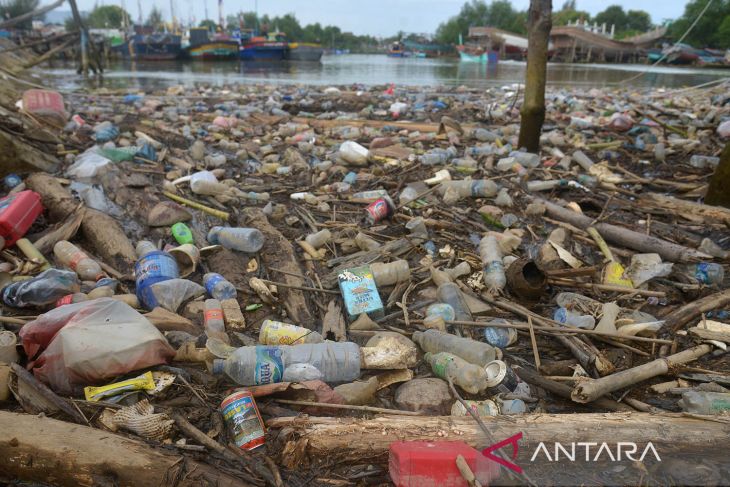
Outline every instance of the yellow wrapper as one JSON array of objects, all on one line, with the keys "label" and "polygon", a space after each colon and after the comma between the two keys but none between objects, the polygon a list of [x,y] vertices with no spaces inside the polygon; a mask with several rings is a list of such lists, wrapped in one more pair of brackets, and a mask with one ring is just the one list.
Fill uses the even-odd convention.
[{"label": "yellow wrapper", "polygon": [[148,371],[142,375],[131,379],[98,387],[93,387],[89,386],[84,388],[85,397],[87,401],[96,402],[108,397],[114,396],[126,392],[137,390],[151,390],[155,388],[155,384],[152,372]]}]

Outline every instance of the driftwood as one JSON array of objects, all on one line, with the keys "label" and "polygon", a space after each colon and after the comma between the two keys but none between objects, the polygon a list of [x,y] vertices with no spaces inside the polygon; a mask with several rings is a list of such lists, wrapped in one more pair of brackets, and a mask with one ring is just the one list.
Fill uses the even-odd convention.
[{"label": "driftwood", "polygon": [[[515,416],[481,417],[496,441],[502,441],[522,432],[515,463],[523,467],[539,485],[547,485],[547,479],[540,479],[533,467],[547,463],[544,455],[538,455],[536,461],[530,461],[540,442],[545,443],[552,456],[555,442],[559,442],[569,448],[572,442],[590,442],[594,444],[592,458],[601,443],[607,443],[615,453],[616,442],[634,442],[638,448],[637,459],[650,441],[665,465],[671,456],[702,452],[702,458],[714,461],[718,466],[726,464],[726,452],[721,448],[708,450],[707,446],[725,444],[730,433],[730,424],[707,421],[670,414],[655,415],[644,413],[592,413],[588,414],[535,414]],[[470,417],[437,416],[429,417],[386,416],[369,419],[322,417],[281,417],[266,421],[269,429],[279,429],[286,438],[283,453],[294,466],[325,458],[333,462],[372,462],[376,458],[386,458],[390,444],[396,441],[421,440],[463,441],[478,449],[488,447],[488,440],[476,422]],[[581,448],[577,457],[584,457],[585,448]],[[512,451],[511,445],[506,445],[507,453]],[[596,463],[587,463],[583,465],[596,467]]]},{"label": "driftwood", "polygon": [[660,207],[691,221],[726,224],[730,223],[730,209],[726,208],[693,202],[671,197],[656,193],[648,193],[640,198],[648,204]]},{"label": "driftwood", "polygon": [[33,414],[45,413],[48,414],[58,411],[65,413],[77,423],[82,424],[86,423],[86,419],[66,399],[62,398],[56,394],[48,387],[40,382],[28,371],[16,363],[12,363],[11,367],[15,380],[11,388],[13,394],[26,412]]},{"label": "driftwood", "polygon": [[730,288],[721,292],[713,294],[692,302],[688,303],[678,309],[668,312],[670,313],[666,320],[666,326],[674,332],[678,330],[694,319],[699,319],[701,314],[711,310],[721,308],[730,303]]},{"label": "driftwood", "polygon": [[696,250],[679,245],[654,237],[618,226],[604,223],[597,223],[593,226],[593,219],[582,214],[575,212],[543,199],[534,197],[531,200],[545,204],[548,215],[560,221],[568,223],[581,229],[585,229],[591,226],[597,229],[600,234],[605,240],[640,252],[657,253],[665,260],[673,262],[685,262],[710,258],[710,256]]},{"label": "driftwood", "polygon": [[[85,212],[81,226],[82,233],[87,240],[92,243],[97,255],[105,262],[124,273],[131,274],[136,258],[134,248],[119,224],[113,218],[98,211],[87,208]],[[51,220],[57,221],[65,219],[76,210],[78,203],[68,191],[52,176],[42,173],[34,173],[26,181],[28,188],[38,192],[41,196],[44,207],[48,210]]]},{"label": "driftwood", "polygon": [[[292,244],[281,232],[272,226],[265,215],[258,208],[247,208],[242,211],[241,222],[245,221],[247,226],[256,228],[262,232],[265,238],[265,243],[260,255],[263,262],[268,266],[277,268],[285,272],[280,279],[285,284],[295,286],[302,286],[306,283],[298,276],[303,274],[302,270],[297,261]],[[299,325],[312,329],[315,325],[315,319],[310,310],[303,291],[293,288],[281,288],[279,292],[286,311],[293,321]]]},{"label": "driftwood", "polygon": [[692,361],[712,351],[712,345],[703,344],[664,358],[660,358],[642,365],[628,369],[597,379],[582,381],[577,384],[573,390],[571,397],[575,402],[584,403],[594,401],[606,394],[638,383],[645,380],[667,373],[672,366]]},{"label": "driftwood", "polygon": [[194,487],[209,485],[240,487],[250,485],[211,466],[151,447],[142,442],[109,432],[43,417],[0,411],[0,474],[1,478],[46,483],[67,487],[106,485],[137,487],[157,487],[161,486]]}]

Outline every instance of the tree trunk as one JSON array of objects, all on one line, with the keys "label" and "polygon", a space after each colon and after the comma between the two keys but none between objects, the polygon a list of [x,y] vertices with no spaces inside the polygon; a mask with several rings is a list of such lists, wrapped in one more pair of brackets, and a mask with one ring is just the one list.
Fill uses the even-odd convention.
[{"label": "tree trunk", "polygon": [[39,416],[0,411],[0,478],[47,483],[59,486],[128,486],[133,487],[186,486],[190,487],[212,485],[233,487],[250,485],[206,464],[190,460],[178,454],[164,452],[139,441],[109,432]]},{"label": "tree trunk", "polygon": [[730,143],[727,143],[720,157],[720,162],[713,175],[710,182],[705,199],[705,203],[712,205],[717,205],[730,208]]},{"label": "tree trunk", "polygon": [[529,26],[527,63],[524,101],[521,110],[521,123],[519,135],[519,148],[523,147],[532,152],[538,152],[540,135],[545,116],[545,94],[547,63],[547,54],[551,24],[552,0],[531,0],[529,10]]}]

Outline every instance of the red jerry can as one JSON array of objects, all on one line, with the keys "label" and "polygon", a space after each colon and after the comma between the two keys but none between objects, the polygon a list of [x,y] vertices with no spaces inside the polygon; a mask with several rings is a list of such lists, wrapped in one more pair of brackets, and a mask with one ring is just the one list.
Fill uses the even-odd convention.
[{"label": "red jerry can", "polygon": [[[12,245],[19,239],[23,237],[35,220],[43,210],[40,195],[30,190],[26,190],[0,199],[0,236],[4,241],[4,247],[8,247]],[[2,243],[0,241],[0,248],[3,248]]]}]

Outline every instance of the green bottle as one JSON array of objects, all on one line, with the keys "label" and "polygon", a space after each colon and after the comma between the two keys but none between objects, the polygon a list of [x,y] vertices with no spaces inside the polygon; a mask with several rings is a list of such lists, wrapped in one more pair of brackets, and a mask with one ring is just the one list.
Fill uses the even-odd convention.
[{"label": "green bottle", "polygon": [[185,223],[179,222],[171,226],[172,234],[176,240],[180,245],[187,244],[193,244],[193,238],[192,233],[189,227]]}]

